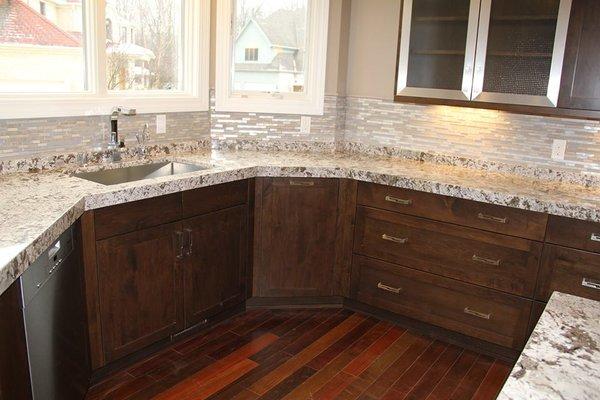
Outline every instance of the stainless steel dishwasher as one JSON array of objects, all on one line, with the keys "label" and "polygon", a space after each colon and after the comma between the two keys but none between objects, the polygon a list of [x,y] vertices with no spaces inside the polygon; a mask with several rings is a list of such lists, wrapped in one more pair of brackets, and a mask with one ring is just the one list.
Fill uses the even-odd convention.
[{"label": "stainless steel dishwasher", "polygon": [[23,309],[32,392],[34,400],[83,399],[87,390],[91,372],[87,332],[83,283],[83,271],[77,246],[75,242],[74,227],[71,227],[30,266],[20,278],[23,300]]}]

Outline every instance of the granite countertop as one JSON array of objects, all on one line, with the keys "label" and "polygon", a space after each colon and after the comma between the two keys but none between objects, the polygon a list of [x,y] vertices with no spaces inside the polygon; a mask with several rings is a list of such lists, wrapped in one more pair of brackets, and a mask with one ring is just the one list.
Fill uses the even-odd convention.
[{"label": "granite countertop", "polygon": [[558,399],[591,400],[600,398],[600,302],[557,292],[554,292],[543,314],[497,399],[503,400],[524,399],[549,400]]},{"label": "granite countertop", "polygon": [[[79,218],[83,211],[201,187],[260,176],[271,177],[283,176],[348,178],[400,187],[587,220],[600,221],[600,187],[586,187],[578,184],[536,179],[516,174],[493,172],[465,167],[395,158],[339,153],[258,152],[253,151],[205,151],[173,157],[169,160],[207,165],[206,170],[109,186],[98,184],[71,176],[74,171],[68,169],[37,173],[19,173],[0,175],[0,294],[67,228]],[[113,168],[120,165],[96,166],[88,169]],[[151,161],[166,160],[161,156]]]}]

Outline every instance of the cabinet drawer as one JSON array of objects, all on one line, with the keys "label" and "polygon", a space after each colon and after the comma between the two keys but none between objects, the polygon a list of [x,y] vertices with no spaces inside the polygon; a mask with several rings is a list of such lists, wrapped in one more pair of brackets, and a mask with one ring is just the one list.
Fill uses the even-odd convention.
[{"label": "cabinet drawer", "polygon": [[507,347],[518,349],[522,347],[526,337],[532,301],[491,290],[376,260],[355,256],[353,266],[357,270],[358,277],[353,286],[353,295],[358,301],[435,325]]},{"label": "cabinet drawer", "polygon": [[181,208],[181,193],[174,194],[151,198],[142,200],[99,209],[94,212],[95,217],[95,229],[96,239],[99,240],[116,235],[126,233],[180,220],[182,215]]},{"label": "cabinet drawer", "polygon": [[519,295],[533,297],[541,252],[542,244],[537,242],[482,231],[371,208],[358,207],[354,251],[360,254],[471,283],[492,288]]},{"label": "cabinet drawer", "polygon": [[539,213],[512,208],[417,191],[367,183],[360,183],[358,191],[358,204],[383,209],[476,228],[539,241],[543,241],[546,229],[547,215]]},{"label": "cabinet drawer", "polygon": [[548,229],[546,239],[547,242],[594,252],[600,253],[600,223],[573,219],[555,216],[549,216]]},{"label": "cabinet drawer", "polygon": [[542,263],[536,295],[536,299],[543,301],[548,301],[552,293],[556,291],[567,293],[600,301],[600,254],[593,253],[551,245],[545,245]]},{"label": "cabinet drawer", "polygon": [[185,218],[208,213],[219,210],[236,206],[247,202],[248,194],[248,182],[246,180],[232,182],[186,191],[182,193],[182,204],[183,214]]}]

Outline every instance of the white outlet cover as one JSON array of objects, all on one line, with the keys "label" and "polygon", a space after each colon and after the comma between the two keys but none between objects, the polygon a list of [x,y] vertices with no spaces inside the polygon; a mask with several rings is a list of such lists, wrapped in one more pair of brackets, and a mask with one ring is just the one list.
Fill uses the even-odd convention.
[{"label": "white outlet cover", "polygon": [[565,140],[555,139],[553,141],[551,158],[554,160],[564,160],[566,151],[567,141]]},{"label": "white outlet cover", "polygon": [[301,116],[300,127],[300,132],[302,133],[309,134],[311,130],[311,117],[309,116]]},{"label": "white outlet cover", "polygon": [[156,115],[156,132],[157,134],[161,134],[166,133],[166,114]]}]

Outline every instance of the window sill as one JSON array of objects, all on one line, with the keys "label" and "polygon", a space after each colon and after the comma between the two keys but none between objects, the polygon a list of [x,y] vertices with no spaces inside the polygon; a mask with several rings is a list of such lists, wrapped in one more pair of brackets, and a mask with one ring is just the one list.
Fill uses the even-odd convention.
[{"label": "window sill", "polygon": [[47,117],[68,117],[102,115],[108,115],[114,106],[118,105],[135,108],[139,114],[148,113],[193,112],[209,111],[208,96],[204,98],[188,95],[176,95],[172,96],[139,97],[129,96],[95,98],[91,96],[85,96],[30,98],[25,97],[15,98],[0,98],[0,119],[40,118]]}]

